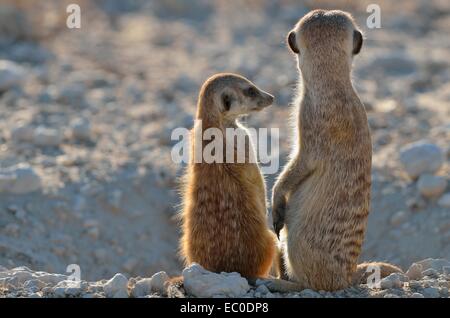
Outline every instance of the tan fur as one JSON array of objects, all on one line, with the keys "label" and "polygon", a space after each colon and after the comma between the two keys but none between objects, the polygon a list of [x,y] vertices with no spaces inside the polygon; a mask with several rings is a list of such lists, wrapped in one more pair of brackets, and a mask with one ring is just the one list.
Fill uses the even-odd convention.
[{"label": "tan fur", "polygon": [[[253,83],[238,75],[230,74],[218,74],[207,80],[200,91],[196,119],[202,119],[202,130],[194,127],[191,138],[191,160],[187,171],[183,199],[181,253],[185,260],[186,265],[195,262],[214,272],[237,272],[248,278],[267,277],[275,254],[275,236],[269,229],[266,222],[266,204],[265,183],[257,163],[248,163],[249,151],[253,151],[252,146],[247,143],[246,163],[193,163],[193,154],[199,145],[195,144],[196,135],[211,127],[221,128],[225,140],[225,127],[243,127],[235,121],[239,116],[272,104],[273,97],[257,88]],[[232,96],[232,107],[230,111],[224,111],[221,98],[223,92],[229,92]],[[243,95],[243,90],[249,87],[257,89],[257,96],[250,97]],[[210,141],[202,141],[204,146]],[[227,151],[224,146],[224,159]]]},{"label": "tan fur", "polygon": [[[330,291],[346,288],[356,280],[358,259],[365,234],[370,201],[372,144],[365,109],[353,87],[351,80],[351,67],[353,54],[358,53],[362,42],[362,37],[353,19],[349,14],[341,11],[314,10],[303,17],[288,37],[289,46],[296,54],[301,75],[298,100],[295,109],[298,129],[296,139],[298,144],[292,154],[291,159],[279,177],[273,189],[273,216],[276,233],[284,226],[281,235],[286,244],[284,258],[289,282],[282,280],[274,280],[268,284],[269,289],[281,291],[299,290],[307,288]],[[384,268],[393,269],[393,265],[378,263]],[[363,265],[359,272],[362,276]]]}]

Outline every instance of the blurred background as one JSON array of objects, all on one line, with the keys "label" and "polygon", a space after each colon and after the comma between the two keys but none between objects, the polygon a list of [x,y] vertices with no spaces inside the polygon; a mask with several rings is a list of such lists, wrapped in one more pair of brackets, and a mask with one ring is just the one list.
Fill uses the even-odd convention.
[{"label": "blurred background", "polygon": [[[245,120],[250,127],[280,127],[282,166],[289,151],[288,113],[297,78],[296,62],[286,47],[285,37],[300,17],[314,8],[339,9],[351,12],[365,33],[364,47],[354,63],[354,84],[367,109],[374,142],[372,204],[368,230],[361,260],[385,260],[407,267],[414,261],[429,257],[450,258],[450,188],[449,184],[450,128],[450,1],[392,1],[196,0],[130,0],[64,1],[0,0],[0,266],[8,268],[24,265],[36,270],[64,273],[68,264],[79,263],[83,280],[97,280],[120,272],[135,276],[147,276],[161,270],[175,275],[183,268],[176,253],[179,233],[176,218],[179,201],[177,182],[183,167],[172,163],[170,134],[174,127],[192,127],[198,91],[203,81],[216,72],[230,71],[242,74],[276,97],[274,106]],[[77,2],[81,8],[81,29],[67,29],[66,5]],[[366,6],[376,2],[381,8],[381,29],[368,29]],[[276,175],[267,175],[269,190]]]}]

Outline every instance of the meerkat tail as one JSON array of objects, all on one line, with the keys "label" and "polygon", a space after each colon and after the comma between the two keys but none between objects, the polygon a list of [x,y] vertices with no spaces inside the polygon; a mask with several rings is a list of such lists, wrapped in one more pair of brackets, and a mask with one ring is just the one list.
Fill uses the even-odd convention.
[{"label": "meerkat tail", "polygon": [[265,279],[264,281],[264,285],[272,292],[286,293],[291,292],[298,292],[303,290],[307,288],[305,285],[297,282],[289,281],[282,279]]},{"label": "meerkat tail", "polygon": [[373,269],[378,267],[380,270],[380,278],[386,277],[393,273],[403,273],[402,269],[394,265],[388,263],[382,262],[365,262],[358,265],[356,271],[354,275],[354,283],[361,283],[367,281],[369,275],[373,274]]}]

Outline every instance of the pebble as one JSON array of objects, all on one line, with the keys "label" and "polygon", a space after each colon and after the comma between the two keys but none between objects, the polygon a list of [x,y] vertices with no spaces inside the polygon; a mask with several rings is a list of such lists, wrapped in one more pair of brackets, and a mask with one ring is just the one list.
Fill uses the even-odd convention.
[{"label": "pebble", "polygon": [[445,208],[450,208],[450,193],[445,193],[438,201],[438,205]]},{"label": "pebble", "polygon": [[429,198],[435,198],[440,196],[444,192],[447,185],[447,182],[445,178],[440,176],[435,176],[428,174],[424,174],[420,176],[417,185],[418,189],[422,196]]},{"label": "pebble", "polygon": [[423,277],[424,276],[428,276],[432,278],[438,278],[439,276],[439,272],[436,270],[432,268],[430,268],[422,272]]},{"label": "pebble", "polygon": [[12,130],[11,133],[11,137],[12,141],[17,142],[30,142],[33,140],[33,136],[34,130],[31,126],[24,125],[20,125]]},{"label": "pebble", "polygon": [[62,140],[62,135],[58,130],[45,127],[41,126],[35,129],[33,136],[33,140],[34,144],[38,146],[49,147],[53,147],[58,146],[61,144]]},{"label": "pebble", "polygon": [[250,287],[246,279],[237,273],[223,273],[219,274],[208,271],[196,263],[194,263],[184,269],[182,273],[184,280],[184,288],[188,294],[198,297],[211,297],[217,295],[223,295],[227,297],[243,297],[248,291]]},{"label": "pebble", "polygon": [[427,287],[422,290],[422,293],[425,298],[439,298],[440,296],[439,289],[434,287]]},{"label": "pebble", "polygon": [[70,125],[71,133],[72,137],[78,140],[90,140],[91,136],[91,126],[90,122],[86,119],[80,118],[78,118],[73,121],[72,121]]},{"label": "pebble", "polygon": [[23,67],[16,63],[12,61],[6,60],[0,60],[0,92],[3,92],[21,83],[25,80],[26,76],[26,71]]},{"label": "pebble", "polygon": [[399,275],[397,274],[399,273],[394,273],[384,278],[380,281],[380,288],[382,289],[401,288],[403,285],[403,276]]},{"label": "pebble", "polygon": [[105,293],[107,297],[117,298],[121,298],[128,297],[127,284],[128,286],[128,280],[123,274],[119,273],[116,274],[116,275],[104,284],[103,288]]},{"label": "pebble", "polygon": [[157,293],[161,295],[165,295],[166,293],[165,286],[164,286],[166,282],[169,278],[166,272],[162,271],[155,274],[150,278],[144,278],[137,281],[135,285],[131,291],[131,295],[134,297],[142,297],[153,293]]},{"label": "pebble", "polygon": [[256,293],[257,292],[264,295],[268,293],[269,293],[269,288],[268,290],[267,286],[263,285],[259,285],[256,289]]},{"label": "pebble", "polygon": [[33,192],[39,190],[41,187],[41,180],[40,176],[36,173],[32,167],[25,163],[20,163],[18,165],[3,169],[0,169],[0,192],[8,192],[16,194],[23,194]]},{"label": "pebble", "polygon": [[408,218],[408,214],[404,211],[399,211],[394,214],[393,215],[390,220],[390,224],[394,226],[397,226],[405,222]]},{"label": "pebble", "polygon": [[409,296],[411,297],[409,298],[424,298],[424,295],[420,293],[415,292]]},{"label": "pebble", "polygon": [[429,258],[418,262],[417,263],[421,265],[422,265],[422,270],[424,271],[430,268],[432,268],[436,270],[440,273],[443,273],[445,267],[450,267],[450,261],[449,261],[445,259],[435,259]]},{"label": "pebble", "polygon": [[300,296],[304,298],[320,298],[321,296],[320,294],[310,289],[306,289],[300,292]]},{"label": "pebble", "polygon": [[441,148],[434,144],[428,142],[424,140],[412,143],[405,146],[400,149],[400,161],[404,167],[409,176],[414,179],[425,173],[429,173],[431,174],[437,171],[442,165],[444,161],[444,154]]}]

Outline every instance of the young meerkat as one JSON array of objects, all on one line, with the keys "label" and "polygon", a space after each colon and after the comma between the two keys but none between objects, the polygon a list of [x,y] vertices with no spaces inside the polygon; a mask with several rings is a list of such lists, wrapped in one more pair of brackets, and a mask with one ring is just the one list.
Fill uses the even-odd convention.
[{"label": "young meerkat", "polygon": [[266,281],[267,286],[274,291],[293,291],[307,288],[332,291],[345,288],[361,279],[368,265],[379,265],[382,277],[401,270],[393,265],[382,263],[357,264],[365,234],[370,202],[372,145],[366,112],[351,82],[352,57],[359,53],[363,42],[363,36],[350,14],[342,11],[314,10],[303,17],[288,35],[287,40],[289,47],[296,56],[301,77],[298,98],[295,103],[294,114],[297,120],[296,143],[288,163],[274,185],[272,200],[274,230],[279,235],[281,229],[281,240],[284,252],[284,264],[289,281],[278,279]]},{"label": "young meerkat", "polygon": [[[273,96],[261,90],[246,78],[235,74],[217,74],[208,79],[203,85],[199,94],[196,119],[201,121],[201,127],[198,120],[191,133],[191,157],[185,177],[183,199],[181,251],[187,265],[194,262],[213,272],[238,272],[243,276],[249,278],[267,277],[276,252],[276,235],[267,227],[266,212],[266,193],[265,182],[256,160],[248,160],[255,153],[245,129],[238,121],[239,117],[261,110],[273,103]],[[199,164],[194,157],[200,146],[202,150],[211,141],[202,139],[202,135],[210,128],[217,128],[222,132],[223,140],[223,163],[208,163],[203,160]],[[226,128],[238,129],[246,135],[244,163],[236,162],[239,158],[235,136],[227,139]],[[229,155],[226,144],[233,143]],[[226,161],[230,155],[233,162]]]}]

